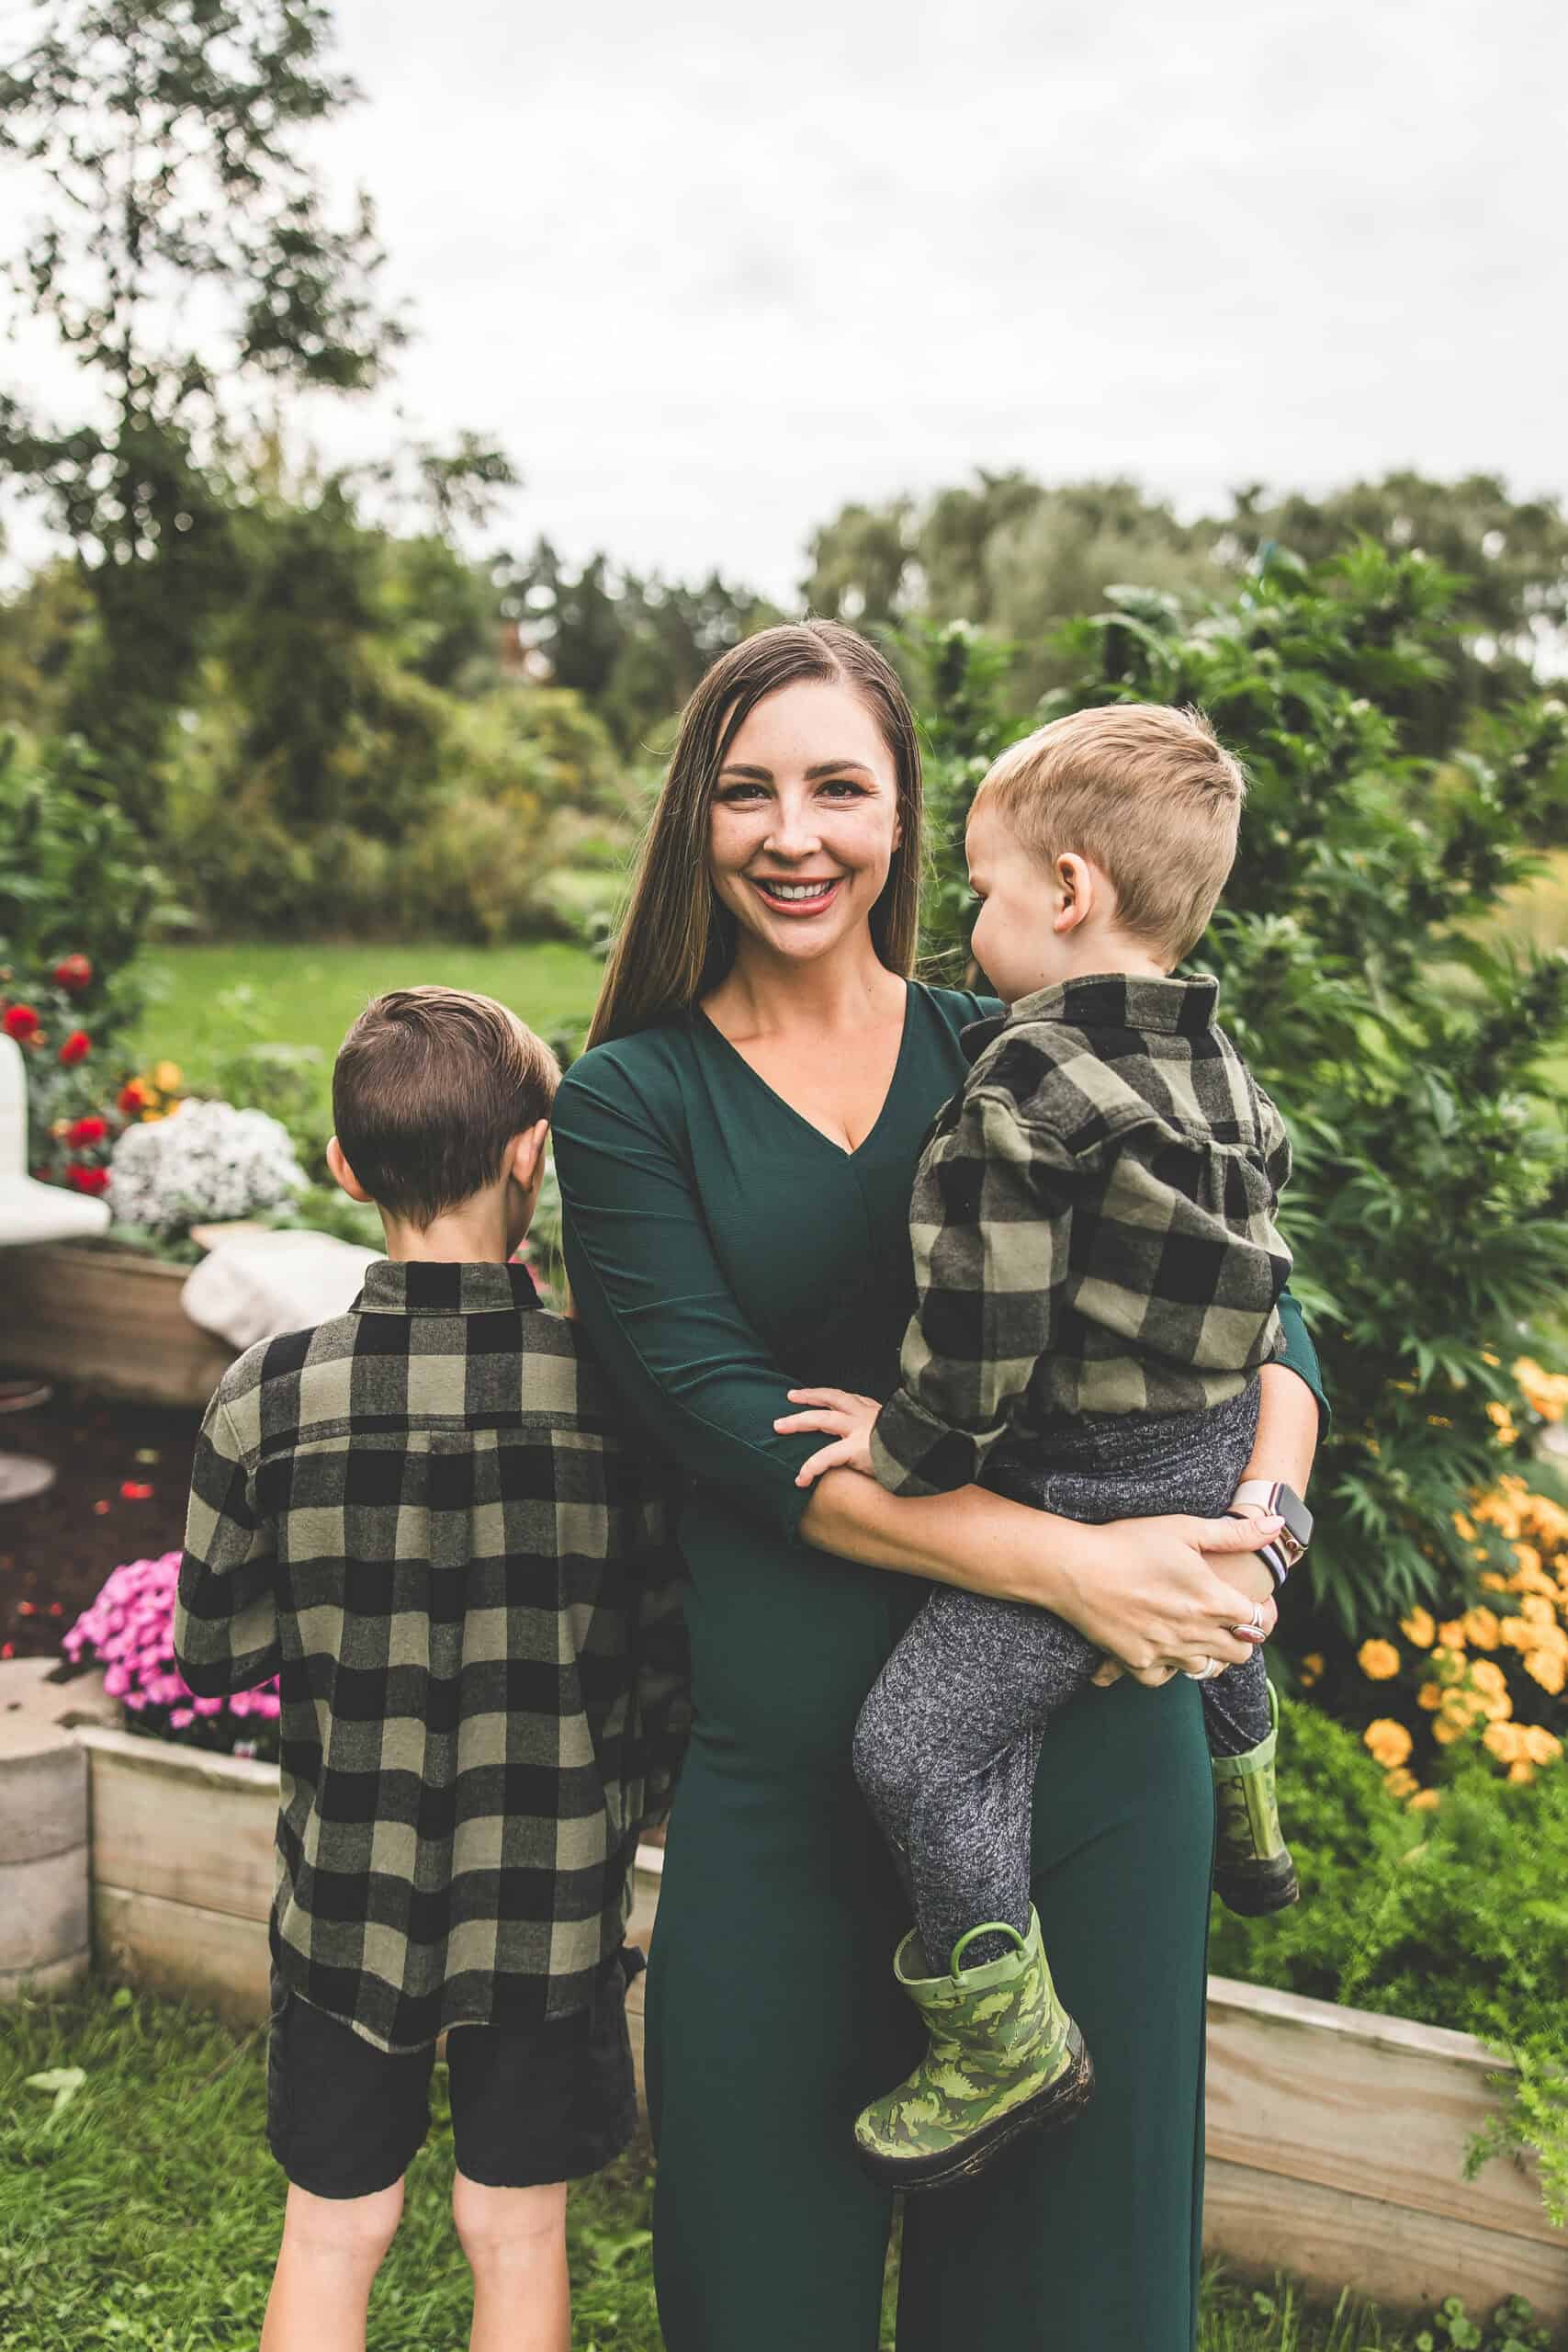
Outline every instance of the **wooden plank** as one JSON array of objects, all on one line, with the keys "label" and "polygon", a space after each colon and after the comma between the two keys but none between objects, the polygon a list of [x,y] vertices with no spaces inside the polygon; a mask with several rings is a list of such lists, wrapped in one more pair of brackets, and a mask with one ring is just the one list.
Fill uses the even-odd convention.
[{"label": "wooden plank", "polygon": [[1506,2156],[1487,2165],[1472,2182],[1462,2177],[1466,2146],[1507,2094],[1489,2079],[1511,2071],[1473,2037],[1213,1978],[1209,2003],[1207,2146],[1215,2159],[1473,2228],[1497,2230],[1557,2247],[1560,2260],[1568,2241],[1547,2220],[1533,2164]]},{"label": "wooden plank", "polygon": [[276,1766],[213,1755],[120,1733],[88,1728],[76,1735],[89,1759],[92,1871],[97,1885],[162,1899],[247,1921],[265,1923],[273,1898],[278,1781]]},{"label": "wooden plank", "polygon": [[6,1298],[6,1343],[7,1364],[14,1370],[62,1376],[108,1394],[201,1408],[236,1351],[186,1317],[179,1298],[187,1270],[118,1250],[39,1245],[0,1253],[0,1283]]},{"label": "wooden plank", "polygon": [[253,2025],[265,2020],[269,2010],[270,1965],[266,1923],[101,1883],[94,1889],[94,1938],[97,1968],[115,1979],[132,1982],[169,1996],[187,1998],[217,2011],[232,2024]]},{"label": "wooden plank", "polygon": [[[1280,2268],[1335,2296],[1349,2281],[1355,2291],[1391,2307],[1430,2310],[1444,2295],[1459,2293],[1475,2315],[1512,2294],[1523,2294],[1549,2325],[1568,2322],[1568,2253],[1560,2237],[1556,2245],[1382,2200],[1216,2159],[1211,2152],[1205,2183],[1204,2246],[1247,2274],[1269,2277]],[[1400,2136],[1401,2118],[1392,2115],[1374,2143],[1362,2143],[1368,2177],[1375,2181],[1386,2154]]]}]

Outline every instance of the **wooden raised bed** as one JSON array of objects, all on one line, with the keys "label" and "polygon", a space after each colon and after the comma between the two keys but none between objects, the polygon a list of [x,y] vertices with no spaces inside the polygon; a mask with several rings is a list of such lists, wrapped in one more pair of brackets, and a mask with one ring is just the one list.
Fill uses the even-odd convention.
[{"label": "wooden raised bed", "polygon": [[6,1365],[14,1371],[64,1377],[104,1393],[156,1403],[202,1408],[235,1352],[226,1343],[189,1320],[181,1305],[180,1292],[190,1270],[126,1250],[58,1242],[0,1252],[0,1290],[5,1301],[0,1333]]},{"label": "wooden raised bed", "polygon": [[[1389,2305],[1422,2309],[1456,2291],[1476,2310],[1519,2292],[1554,2326],[1568,2323],[1568,2236],[1548,2224],[1533,2162],[1499,2157],[1468,2183],[1462,2170],[1467,2143],[1505,2095],[1490,2079],[1508,2071],[1472,2037],[1216,1978],[1209,1980],[1206,2247],[1247,2272],[1289,2271],[1334,2294],[1347,2283]],[[265,2016],[268,1978],[266,1920],[272,1894],[276,1769],[91,1727],[78,1732],[89,1762],[94,1929],[100,1968],[207,2004],[244,2023]],[[647,1846],[639,1850],[629,1935],[646,1948],[656,1913],[664,1854]],[[641,2074],[642,1980],[632,1986],[631,2029]]]}]

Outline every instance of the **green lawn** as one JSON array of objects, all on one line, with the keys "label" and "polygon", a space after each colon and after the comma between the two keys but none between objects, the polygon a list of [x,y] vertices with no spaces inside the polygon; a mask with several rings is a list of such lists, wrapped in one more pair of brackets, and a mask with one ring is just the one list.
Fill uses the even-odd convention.
[{"label": "green lawn", "polygon": [[133,1047],[144,1067],[165,1057],[180,1065],[189,1086],[211,1085],[223,1055],[258,1042],[316,1046],[321,1057],[323,1104],[333,1058],[350,1023],[371,997],[392,987],[431,982],[481,990],[502,1001],[541,1033],[584,1023],[597,995],[603,967],[587,950],[561,942],[486,948],[446,942],[372,944],[265,943],[162,946],[150,951],[143,967],[152,994]]},{"label": "green lawn", "polygon": [[[96,1983],[77,1999],[0,2008],[0,2352],[251,2352],[257,2339],[280,2223],[284,2187],[264,2143],[264,2033],[236,2038],[207,2016]],[[574,2189],[569,2217],[577,2352],[660,2352],[649,2259],[650,2155],[641,2146],[604,2176]],[[467,2340],[468,2278],[448,2224],[453,2152],[437,2070],[433,2136],[411,2171],[406,2216],[374,2292],[370,2352],[453,2352]],[[1408,2352],[1413,2340],[1348,2301],[1337,2314],[1308,2312],[1287,2283],[1264,2292],[1210,2276],[1205,2284],[1201,2352]],[[29,2086],[28,2076],[75,2070],[81,2086],[60,2106],[58,2089]],[[1427,2342],[1474,2344],[1482,2337],[1441,2330]]]}]

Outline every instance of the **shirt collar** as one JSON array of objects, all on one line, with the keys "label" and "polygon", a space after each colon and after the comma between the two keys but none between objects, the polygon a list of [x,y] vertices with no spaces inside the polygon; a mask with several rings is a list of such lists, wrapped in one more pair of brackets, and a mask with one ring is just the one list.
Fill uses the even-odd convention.
[{"label": "shirt collar", "polygon": [[540,1302],[527,1265],[476,1262],[394,1261],[382,1258],[367,1266],[363,1288],[351,1312],[412,1316],[488,1314],[537,1307]]},{"label": "shirt collar", "polygon": [[1091,973],[1053,985],[1015,1001],[1007,1012],[964,1027],[960,1040],[971,1062],[1008,1026],[1050,1020],[1087,1031],[1110,1030],[1193,1035],[1205,1034],[1213,1027],[1217,1008],[1218,981],[1210,975],[1186,979]]}]

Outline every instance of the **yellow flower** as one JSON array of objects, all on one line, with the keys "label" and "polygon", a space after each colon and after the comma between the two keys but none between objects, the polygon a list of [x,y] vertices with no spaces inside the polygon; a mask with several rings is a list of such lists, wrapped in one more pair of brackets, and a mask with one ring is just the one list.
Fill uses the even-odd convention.
[{"label": "yellow flower", "polygon": [[1468,1543],[1473,1543],[1476,1538],[1476,1529],[1470,1520],[1462,1513],[1455,1513],[1452,1518],[1452,1525],[1463,1540]]},{"label": "yellow flower", "polygon": [[1418,1790],[1409,1800],[1409,1810],[1435,1810],[1440,1803],[1440,1792],[1435,1789],[1427,1788]]},{"label": "yellow flower", "polygon": [[1314,1652],[1305,1656],[1301,1662],[1300,1679],[1303,1690],[1311,1689],[1320,1679],[1324,1670],[1325,1661],[1323,1654]]},{"label": "yellow flower", "polygon": [[1382,1718],[1369,1724],[1363,1734],[1364,1744],[1378,1762],[1390,1770],[1405,1764],[1412,1751],[1414,1743],[1410,1731],[1401,1723],[1392,1718]]},{"label": "yellow flower", "polygon": [[1483,1606],[1478,1606],[1468,1611],[1461,1622],[1464,1633],[1473,1645],[1487,1652],[1497,1648],[1500,1634],[1499,1621],[1493,1611]]},{"label": "yellow flower", "polygon": [[1560,1422],[1568,1404],[1568,1377],[1547,1374],[1540,1364],[1529,1359],[1519,1359],[1512,1367],[1515,1378],[1531,1410],[1549,1422]]},{"label": "yellow flower", "polygon": [[1438,1709],[1442,1702],[1444,1695],[1442,1688],[1435,1681],[1429,1681],[1422,1685],[1417,1694],[1417,1702],[1421,1708],[1428,1712],[1433,1712]]},{"label": "yellow flower", "polygon": [[1470,1680],[1473,1687],[1491,1696],[1505,1692],[1507,1685],[1502,1668],[1495,1660],[1483,1658],[1472,1662],[1470,1668]]},{"label": "yellow flower", "polygon": [[171,1060],[164,1059],[153,1067],[151,1075],[152,1082],[159,1091],[164,1093],[175,1092],[183,1083],[183,1074],[179,1066]]},{"label": "yellow flower", "polygon": [[1526,1733],[1524,1727],[1509,1722],[1490,1723],[1483,1735],[1483,1743],[1488,1752],[1501,1761],[1510,1764],[1526,1752]]},{"label": "yellow flower", "polygon": [[1526,1670],[1543,1689],[1554,1695],[1562,1694],[1568,1680],[1568,1669],[1562,1656],[1553,1651],[1536,1650],[1527,1653],[1524,1660]]},{"label": "yellow flower", "polygon": [[1458,1653],[1463,1651],[1465,1645],[1465,1631],[1462,1620],[1455,1619],[1440,1623],[1438,1629],[1438,1642],[1445,1649]]},{"label": "yellow flower", "polygon": [[1535,1775],[1535,1767],[1523,1758],[1512,1763],[1506,1776],[1511,1782],[1527,1783],[1533,1781]]},{"label": "yellow flower", "polygon": [[1419,1785],[1414,1774],[1404,1767],[1394,1769],[1386,1773],[1384,1786],[1389,1794],[1397,1799],[1407,1799],[1416,1792]]},{"label": "yellow flower", "polygon": [[1555,1610],[1550,1599],[1532,1594],[1520,1601],[1519,1616],[1532,1625],[1546,1627],[1554,1625],[1556,1621]]},{"label": "yellow flower", "polygon": [[1401,1661],[1397,1647],[1386,1639],[1370,1639],[1362,1645],[1358,1653],[1358,1662],[1367,1679],[1380,1681],[1392,1679],[1398,1674]]},{"label": "yellow flower", "polygon": [[1400,1623],[1400,1629],[1413,1645],[1421,1649],[1430,1649],[1436,1638],[1436,1623],[1431,1612],[1423,1607],[1418,1607]]},{"label": "yellow flower", "polygon": [[1531,1762],[1540,1766],[1560,1760],[1563,1753],[1562,1741],[1543,1726],[1530,1725],[1516,1728],[1521,1730],[1525,1754]]},{"label": "yellow flower", "polygon": [[1461,1736],[1468,1726],[1465,1723],[1446,1713],[1439,1713],[1432,1726],[1434,1739],[1440,1745],[1447,1746],[1454,1743]]}]

